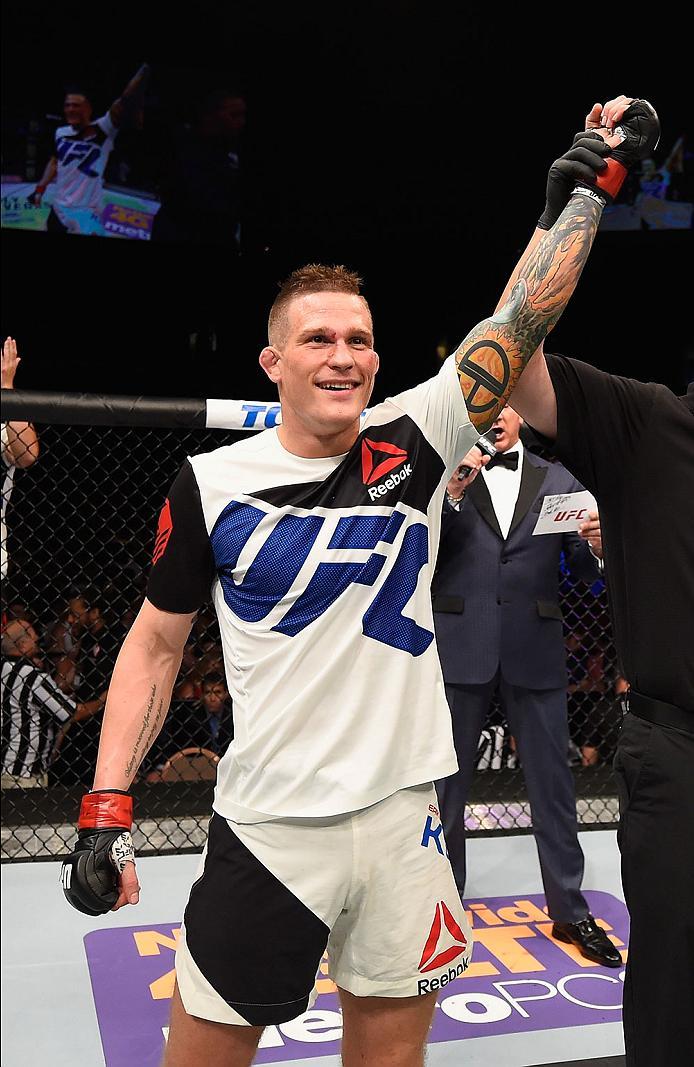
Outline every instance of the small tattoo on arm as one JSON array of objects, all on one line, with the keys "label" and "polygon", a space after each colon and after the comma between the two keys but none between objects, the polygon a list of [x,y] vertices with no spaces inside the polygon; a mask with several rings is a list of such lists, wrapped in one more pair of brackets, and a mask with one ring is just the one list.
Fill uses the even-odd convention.
[{"label": "small tattoo on arm", "polygon": [[149,725],[156,696],[156,685],[152,684],[150,695],[147,702],[147,706],[135,744],[130,758],[125,768],[125,774],[129,779],[138,767],[144,753],[138,758],[143,738]]},{"label": "small tattoo on arm", "polygon": [[155,719],[145,743],[145,749],[143,755],[147,753],[156,738],[160,730],[165,714],[162,714],[164,708],[164,704],[163,700],[160,700]]}]

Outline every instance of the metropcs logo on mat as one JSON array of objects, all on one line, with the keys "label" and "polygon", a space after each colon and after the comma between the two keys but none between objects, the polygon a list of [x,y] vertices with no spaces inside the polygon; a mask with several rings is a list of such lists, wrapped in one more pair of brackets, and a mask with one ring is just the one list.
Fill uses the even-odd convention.
[{"label": "metropcs logo on mat", "polygon": [[[383,495],[413,473],[411,463],[406,463],[409,454],[400,447],[387,442],[375,442],[365,437],[362,441],[362,481],[368,488],[369,497],[373,502]],[[391,475],[391,471],[397,472]],[[403,469],[396,471],[399,467]]]},{"label": "metropcs logo on mat", "polygon": [[[458,1041],[468,1038],[620,1021],[623,972],[601,967],[583,958],[573,945],[556,942],[551,936],[551,926],[541,894],[522,897],[473,898],[464,905],[475,941],[470,967],[457,975],[465,940],[447,905],[439,901],[419,966],[420,983],[430,981],[438,994],[430,1043]],[[86,935],[85,945],[106,1067],[158,1067],[167,1033],[169,1010],[174,987],[174,956],[179,928],[168,924],[151,927],[126,927],[97,930]],[[266,1028],[254,1063],[284,1064],[337,1053],[342,1033],[342,1020],[336,988],[329,976],[329,963],[324,958],[317,979],[317,1001],[312,1009],[290,1022]],[[625,905],[609,893],[584,892],[592,913],[626,957],[628,919]],[[444,964],[447,953],[451,968],[435,988],[425,973]],[[663,981],[667,979],[667,959],[662,960]]]}]

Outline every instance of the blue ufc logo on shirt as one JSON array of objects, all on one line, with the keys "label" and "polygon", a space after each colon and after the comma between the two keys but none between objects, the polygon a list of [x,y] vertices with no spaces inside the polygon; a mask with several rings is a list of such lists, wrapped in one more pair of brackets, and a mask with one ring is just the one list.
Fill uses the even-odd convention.
[{"label": "blue ufc logo on shirt", "polygon": [[76,161],[78,170],[90,177],[100,177],[99,172],[90,168],[98,162],[101,152],[101,148],[91,143],[83,141],[77,141],[71,138],[60,138],[56,145],[56,155],[63,165]]},{"label": "blue ufc logo on shirt", "polygon": [[[220,515],[210,539],[226,603],[239,619],[251,623],[260,622],[287,596],[312,552],[324,524],[333,520],[314,514],[304,516],[285,514],[278,519],[255,556],[241,583],[234,581],[234,572],[241,552],[262,520],[268,518],[267,513],[249,504],[232,501]],[[365,562],[332,561],[330,556],[348,550],[374,550],[379,543],[392,546],[406,518],[402,512],[394,511],[389,515],[354,515],[338,517],[325,552],[316,551],[316,565],[307,585],[272,629],[293,638],[318,618],[353,584],[373,586],[387,561],[387,555],[373,551]],[[405,532],[402,543],[390,572],[362,618],[363,635],[415,656],[425,653],[434,635],[401,613],[415,591],[420,571],[428,561],[428,531],[423,523],[412,523]]]}]

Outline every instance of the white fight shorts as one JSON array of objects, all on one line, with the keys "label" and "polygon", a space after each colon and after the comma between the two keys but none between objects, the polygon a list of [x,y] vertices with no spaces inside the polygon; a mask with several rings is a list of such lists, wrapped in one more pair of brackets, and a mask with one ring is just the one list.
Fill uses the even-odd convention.
[{"label": "white fight shorts", "polygon": [[214,813],[198,877],[192,887],[176,959],[177,980],[184,1007],[189,1014],[213,1021],[243,1025],[273,1025],[293,1019],[310,1008],[318,966],[327,947],[330,979],[355,996],[410,997],[436,991],[463,973],[469,963],[473,942],[447,857],[434,786],[427,784],[403,790],[364,810],[328,818],[283,819],[251,824],[230,823]]}]

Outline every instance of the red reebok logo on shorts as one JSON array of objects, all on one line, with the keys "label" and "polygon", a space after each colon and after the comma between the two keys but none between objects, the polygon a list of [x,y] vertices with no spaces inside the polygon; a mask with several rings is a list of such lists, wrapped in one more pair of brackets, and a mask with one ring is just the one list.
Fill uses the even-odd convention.
[{"label": "red reebok logo on shorts", "polygon": [[[446,965],[465,952],[467,945],[467,939],[445,903],[442,901],[437,904],[435,916],[426,942],[418,968],[421,973],[425,973]],[[450,937],[445,937],[444,927]]]},{"label": "red reebok logo on shorts", "polygon": [[409,456],[406,451],[388,442],[374,442],[365,437],[362,441],[362,479],[364,485],[371,485],[378,481],[391,471],[405,462]]},{"label": "red reebok logo on shorts", "polygon": [[163,555],[166,549],[173,527],[169,500],[167,498],[163,507],[160,513],[153,555],[153,564],[156,564]]}]

